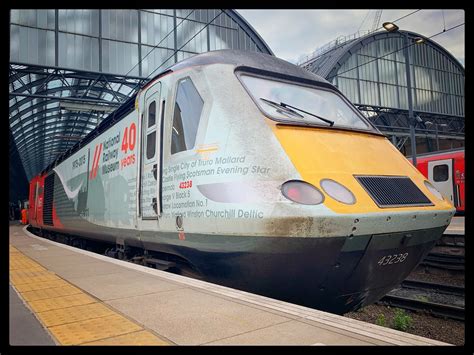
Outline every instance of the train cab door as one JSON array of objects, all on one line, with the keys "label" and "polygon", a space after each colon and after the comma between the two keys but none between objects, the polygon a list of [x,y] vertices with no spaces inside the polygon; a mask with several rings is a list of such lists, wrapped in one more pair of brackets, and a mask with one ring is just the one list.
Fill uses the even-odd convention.
[{"label": "train cab door", "polygon": [[453,159],[445,159],[447,160],[429,161],[428,164],[428,179],[432,182],[436,189],[442,193],[453,205],[455,204],[454,195],[453,167]]},{"label": "train cab door", "polygon": [[157,83],[147,90],[145,98],[145,107],[141,117],[141,156],[140,175],[139,214],[142,220],[157,219],[160,208],[157,191],[160,191],[159,180],[159,166],[161,153],[159,150],[161,146],[160,142],[160,124],[161,118],[159,114],[161,111],[160,103],[161,83]]}]

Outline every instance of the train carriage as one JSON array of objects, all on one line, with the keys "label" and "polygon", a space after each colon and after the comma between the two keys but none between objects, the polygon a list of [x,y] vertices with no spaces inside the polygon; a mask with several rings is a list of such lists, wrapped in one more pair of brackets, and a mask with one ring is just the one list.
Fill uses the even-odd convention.
[{"label": "train carriage", "polygon": [[[456,207],[456,214],[463,215],[465,211],[465,167],[464,148],[443,151],[426,153],[417,155],[417,168],[447,199]],[[412,157],[408,159],[412,162]]]},{"label": "train carriage", "polygon": [[283,60],[261,53],[222,50],[197,55],[176,64],[154,78],[69,152],[57,160],[30,182],[30,225],[45,235],[57,234],[83,237],[87,242],[109,242],[114,256],[130,259],[140,250],[159,267],[228,286],[337,313],[344,313],[376,301],[402,281],[426,255],[449,224],[454,211],[451,205],[343,95],[339,90],[322,78]]}]

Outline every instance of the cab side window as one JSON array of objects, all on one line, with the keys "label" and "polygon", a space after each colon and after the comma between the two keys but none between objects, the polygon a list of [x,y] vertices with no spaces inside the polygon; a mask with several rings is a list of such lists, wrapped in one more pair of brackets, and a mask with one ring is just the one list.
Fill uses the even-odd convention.
[{"label": "cab side window", "polygon": [[196,137],[201,115],[204,102],[198,92],[190,78],[188,77],[179,81],[177,91],[173,117],[171,149],[171,154],[192,149],[195,145]]},{"label": "cab side window", "polygon": [[147,133],[146,144],[147,144],[146,149],[146,157],[148,160],[153,159],[155,155],[156,139],[156,131],[155,127],[156,119],[156,104],[154,100],[148,107],[148,119],[147,130],[146,135]]}]

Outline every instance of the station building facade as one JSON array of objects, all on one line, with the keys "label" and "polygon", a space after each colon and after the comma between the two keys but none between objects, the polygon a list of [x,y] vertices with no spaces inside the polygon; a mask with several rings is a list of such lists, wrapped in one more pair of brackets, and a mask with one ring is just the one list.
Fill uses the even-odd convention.
[{"label": "station building facade", "polygon": [[382,31],[358,37],[340,38],[303,60],[300,65],[308,70],[324,77],[335,85],[406,155],[411,155],[409,125],[406,58],[408,52],[412,99],[412,105],[415,128],[417,154],[425,152],[455,148],[464,146],[464,123],[465,119],[464,98],[465,69],[452,54],[435,42],[416,33],[405,31],[390,32]]},{"label": "station building facade", "polygon": [[9,126],[10,130],[10,149],[19,159],[10,160],[11,201],[26,197],[27,181],[47,166],[59,155],[64,153],[97,126],[103,118],[136,92],[147,80],[173,64],[194,54],[225,48],[261,52],[273,55],[271,49],[248,23],[235,10],[219,9],[155,9],[151,10],[139,9],[122,10],[106,9],[12,9],[10,14]]}]

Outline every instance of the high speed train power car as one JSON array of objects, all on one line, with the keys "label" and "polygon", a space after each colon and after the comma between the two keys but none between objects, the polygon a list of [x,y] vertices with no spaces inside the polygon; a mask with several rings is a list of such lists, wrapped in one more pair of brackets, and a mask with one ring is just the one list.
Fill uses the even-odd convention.
[{"label": "high speed train power car", "polygon": [[425,256],[449,224],[455,209],[364,116],[329,82],[299,67],[269,55],[231,50],[222,50],[196,55],[174,65],[151,80],[72,149],[31,180],[29,222],[40,234],[81,237],[83,242],[110,243],[109,254],[128,259],[141,255],[155,266],[216,283],[336,313],[344,313],[374,302],[399,284]]}]

